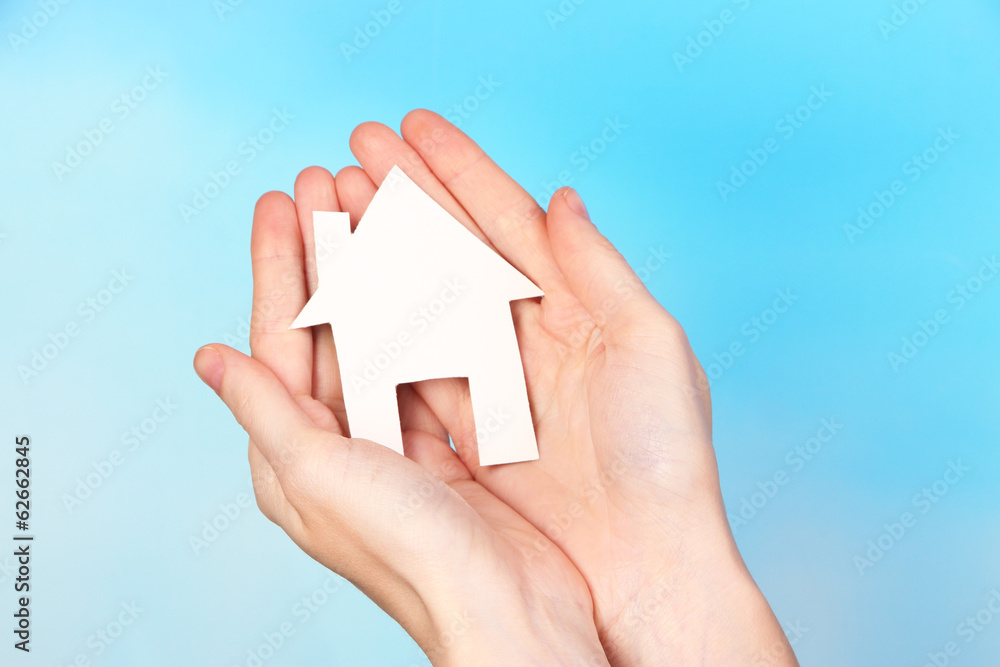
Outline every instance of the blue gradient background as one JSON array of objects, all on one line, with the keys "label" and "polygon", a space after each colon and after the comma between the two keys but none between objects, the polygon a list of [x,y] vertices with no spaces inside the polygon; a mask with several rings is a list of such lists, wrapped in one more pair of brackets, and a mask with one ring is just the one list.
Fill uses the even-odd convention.
[{"label": "blue gradient background", "polygon": [[[270,3],[248,0],[221,16],[210,1],[167,3],[70,2],[16,50],[9,39],[40,6],[18,0],[0,4],[0,256],[2,331],[0,398],[4,447],[24,432],[33,440],[34,634],[30,657],[0,645],[0,664],[69,665],[80,653],[104,665],[244,665],[263,634],[291,621],[296,632],[266,665],[412,665],[426,662],[402,629],[347,584],[304,624],[292,609],[328,576],[251,506],[199,556],[188,543],[224,504],[251,490],[242,431],[190,367],[197,346],[219,340],[247,349],[240,328],[250,306],[249,234],[253,202],[266,189],[291,190],[297,171],[314,163],[335,170],[354,161],[346,143],[355,124],[375,119],[393,126],[414,106],[445,112],[474,94],[481,76],[501,83],[460,125],[533,194],[568,169],[600,227],[638,268],[661,246],[671,257],[647,285],[682,323],[707,368],[774,299],[776,289],[790,289],[800,300],[713,381],[716,443],[725,498],[732,513],[778,470],[790,470],[785,454],[815,434],[822,418],[835,418],[844,428],[735,534],[747,563],[784,625],[797,628],[796,652],[809,665],[920,665],[954,639],[962,652],[949,664],[996,665],[1000,654],[1000,617],[965,642],[955,631],[999,589],[1000,279],[991,282],[960,312],[946,298],[1000,248],[1000,4],[983,0],[929,2],[886,40],[877,25],[894,11],[889,0],[622,3],[583,2],[563,22],[549,24],[559,1],[501,3],[411,2],[349,63],[339,47],[387,3]],[[715,184],[775,132],[774,123],[806,101],[812,86],[825,86],[834,96],[727,202]],[[61,500],[168,396],[179,408],[72,513]],[[866,234],[849,243],[842,226],[898,177],[908,190]],[[940,307],[953,317],[910,363],[894,371],[886,357]],[[189,224],[178,211],[230,159],[241,159],[242,172]],[[949,126],[961,138],[918,182],[907,181],[901,166]],[[906,510],[918,523],[862,575],[853,560]],[[727,7],[736,17],[693,64],[678,72],[673,55]],[[117,128],[72,172],[59,179],[51,166],[107,116]],[[82,329],[39,375],[23,382],[17,369],[71,321]],[[239,144],[265,126],[274,107],[296,117],[254,161],[242,161]],[[110,104],[142,81],[147,65],[169,75],[127,119],[118,120]],[[145,611],[98,657],[87,639],[134,599]],[[958,459],[971,470],[923,515],[911,500]],[[90,323],[76,309],[124,267],[135,279]],[[628,124],[622,135],[581,173],[572,155],[598,136],[608,117]],[[0,456],[1,507],[13,506],[13,452]],[[0,617],[10,619],[14,602],[8,559],[0,577]]]}]

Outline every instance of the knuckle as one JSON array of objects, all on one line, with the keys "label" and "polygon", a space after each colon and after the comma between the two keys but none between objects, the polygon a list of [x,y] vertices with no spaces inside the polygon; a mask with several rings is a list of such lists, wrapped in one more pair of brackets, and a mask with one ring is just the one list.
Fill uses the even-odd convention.
[{"label": "knuckle", "polygon": [[498,221],[501,225],[511,229],[520,229],[525,225],[545,218],[545,210],[530,196],[525,196],[514,203],[500,214]]},{"label": "knuckle", "polygon": [[668,314],[664,313],[660,321],[661,333],[664,341],[668,346],[679,347],[683,349],[690,349],[690,343],[686,332],[681,324],[673,317]]},{"label": "knuckle", "polygon": [[254,495],[257,507],[261,513],[272,523],[279,524],[277,513],[274,509],[272,500],[267,493],[254,487]]},{"label": "knuckle", "polygon": [[324,452],[328,449],[322,441],[324,435],[329,435],[314,429],[307,429],[288,438],[277,448],[272,465],[288,500],[293,503],[298,499],[302,499],[316,495],[319,485],[318,478],[324,470],[328,469],[323,460]]},{"label": "knuckle", "polygon": [[277,503],[281,500],[276,495],[275,485],[276,480],[270,468],[260,467],[256,470],[252,470],[252,483],[255,501],[258,508],[265,517],[273,523],[278,524]]}]

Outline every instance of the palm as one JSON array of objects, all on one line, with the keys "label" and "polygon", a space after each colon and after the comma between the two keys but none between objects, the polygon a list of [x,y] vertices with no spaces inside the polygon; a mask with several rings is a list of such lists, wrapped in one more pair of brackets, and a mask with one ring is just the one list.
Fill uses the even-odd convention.
[{"label": "palm", "polygon": [[[627,613],[630,602],[638,608],[656,602],[662,582],[648,580],[651,559],[665,581],[670,562],[666,554],[652,547],[676,542],[700,491],[714,484],[714,459],[710,445],[710,409],[707,392],[700,391],[702,372],[679,331],[663,312],[658,321],[640,321],[637,332],[620,328],[610,341],[573,294],[550,288],[542,302],[521,304],[517,327],[542,457],[537,462],[479,469],[472,456],[463,457],[470,476],[509,504],[567,554],[587,581],[595,602],[599,630],[604,636]],[[538,541],[524,554],[530,562],[546,553],[548,541]],[[643,326],[649,331],[665,328],[675,334],[644,335]],[[647,600],[633,599],[646,588]]]},{"label": "palm", "polygon": [[[478,476],[489,488],[512,491],[504,495],[521,514],[552,537],[579,568],[593,591],[600,632],[607,632],[633,602],[638,608],[651,601],[633,599],[649,585],[655,588],[645,593],[655,599],[658,582],[647,580],[650,570],[666,576],[670,563],[666,554],[656,548],[676,543],[699,492],[713,484],[715,467],[710,442],[710,409],[706,392],[699,391],[701,371],[680,332],[663,312],[660,322],[639,321],[639,331],[618,330],[613,337],[598,328],[569,342],[578,345],[568,351],[565,331],[541,325],[525,329],[525,363],[532,403],[538,407],[539,446],[545,455],[526,473],[510,467],[479,470]],[[559,301],[542,302],[539,322],[560,322]],[[640,329],[676,331],[673,341],[669,334],[645,335]],[[574,326],[575,332],[597,326],[585,318]]]}]

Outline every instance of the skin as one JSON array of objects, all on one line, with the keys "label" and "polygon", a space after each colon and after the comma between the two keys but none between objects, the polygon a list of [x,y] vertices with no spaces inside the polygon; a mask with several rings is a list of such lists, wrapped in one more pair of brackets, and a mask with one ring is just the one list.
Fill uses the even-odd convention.
[{"label": "skin", "polygon": [[[361,167],[346,167],[335,176],[317,166],[304,170],[296,180],[294,200],[279,192],[264,194],[255,209],[251,249],[254,283],[250,357],[215,343],[198,351],[194,366],[251,436],[249,459],[260,509],[313,558],[352,581],[404,627],[436,664],[657,665],[661,664],[798,665],[778,622],[742,562],[725,516],[711,436],[711,407],[706,377],[677,321],[650,295],[629,265],[592,223],[578,194],[568,187],[556,192],[546,213],[468,137],[435,113],[418,109],[403,119],[401,136],[383,124],[365,123],[355,130],[349,143]],[[311,211],[347,211],[356,225],[381,181],[395,164],[466,227],[542,288],[545,298],[512,303],[540,455],[538,461],[480,468],[467,381],[456,379],[433,380],[399,388],[405,457],[369,441],[349,438],[333,339],[329,326],[294,331],[287,328],[316,287]]]}]

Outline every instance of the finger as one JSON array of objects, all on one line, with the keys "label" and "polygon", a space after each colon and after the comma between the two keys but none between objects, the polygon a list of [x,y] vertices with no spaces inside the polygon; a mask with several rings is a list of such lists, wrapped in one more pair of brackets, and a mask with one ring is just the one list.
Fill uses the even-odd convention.
[{"label": "finger", "polygon": [[439,440],[447,441],[448,437],[447,431],[440,421],[430,409],[413,384],[398,385],[397,393],[398,397],[400,420],[402,430],[418,430],[426,432]]},{"label": "finger", "polygon": [[313,359],[313,334],[307,329],[289,329],[290,325],[306,303],[305,273],[302,242],[294,203],[286,194],[278,192],[269,192],[259,199],[255,208],[251,241],[251,250],[253,281],[253,301],[250,334],[250,347],[254,358],[269,367],[291,393],[311,394]]},{"label": "finger", "polygon": [[[291,538],[311,556],[366,589],[384,589],[387,574],[394,571],[408,581],[424,581],[428,575],[427,559],[407,557],[406,549],[424,540],[427,544],[444,544],[451,536],[447,527],[428,518],[414,523],[391,522],[392,513],[415,499],[421,503],[431,496],[446,504],[449,516],[472,509],[457,503],[453,492],[444,484],[427,484],[436,481],[416,463],[374,443],[344,438],[317,430],[299,402],[322,406],[310,397],[293,398],[266,365],[223,345],[201,347],[194,359],[195,369],[204,382],[216,391],[255,442],[288,501],[284,509],[269,502],[276,496],[270,495],[264,504]],[[277,491],[265,477],[255,487],[273,495]],[[375,598],[384,608],[392,609],[398,619],[403,611],[391,608],[392,600]],[[409,601],[401,606],[413,610],[420,601]],[[358,554],[375,554],[376,558],[358,558]],[[378,564],[383,554],[388,568]],[[401,537],[401,530],[408,530],[410,535]]]},{"label": "finger", "polygon": [[672,320],[651,295],[624,258],[593,224],[579,195],[571,188],[562,188],[551,198],[547,219],[547,228],[555,258],[572,292],[586,309],[607,340],[609,336],[630,331],[639,332],[651,322],[660,323],[664,317]]},{"label": "finger", "polygon": [[350,139],[351,150],[374,183],[381,184],[393,166],[399,166],[410,179],[449,213],[482,241],[493,248],[486,236],[473,219],[462,207],[448,190],[431,171],[414,148],[388,127],[379,123],[369,122],[359,125],[353,132]]},{"label": "finger", "polygon": [[532,197],[511,178],[470,138],[439,115],[427,110],[414,110],[403,119],[401,130],[406,142],[414,147],[432,172],[476,222],[499,253],[548,294],[552,290],[564,288],[565,284],[553,256],[545,229],[545,213]]},{"label": "finger", "polygon": [[308,294],[314,293],[317,287],[317,277],[315,247],[315,240],[313,230],[313,212],[318,211],[326,211],[335,212],[340,211],[335,179],[325,168],[313,166],[301,171],[295,182],[294,191],[294,199],[300,231],[301,239],[305,255],[305,266]]},{"label": "finger", "polygon": [[355,166],[349,166],[339,171],[336,177],[336,183],[342,210],[350,214],[352,227],[355,228],[375,195],[377,187],[361,167]]},{"label": "finger", "polygon": [[459,480],[472,480],[472,475],[453,450],[449,447],[446,439],[442,440],[422,430],[403,430],[403,437],[404,449],[406,456],[437,477],[447,484],[451,484]]},{"label": "finger", "polygon": [[454,451],[465,467],[474,475],[479,466],[475,425],[468,378],[440,378],[414,383],[413,387],[443,426],[446,432],[440,439],[446,441],[449,437],[454,445],[454,450],[448,447],[448,451]]},{"label": "finger", "polygon": [[215,391],[231,411],[238,422],[249,435],[276,474],[279,481],[291,470],[308,464],[309,459],[316,454],[319,430],[271,369],[260,362],[226,346],[214,344],[200,349],[195,356],[194,365],[199,377]]},{"label": "finger", "polygon": [[419,392],[420,386],[441,380],[432,380],[398,386],[400,417],[405,455],[447,483],[460,479],[472,479],[472,475],[457,453],[449,446],[449,435],[447,430],[428,405]]},{"label": "finger", "polygon": [[[296,180],[294,188],[296,207],[301,239],[305,255],[305,271],[308,294],[312,296],[318,285],[313,217],[315,211],[341,211],[334,175],[320,167],[309,167],[301,172]],[[312,395],[331,409],[337,417],[342,427],[346,422],[344,401],[335,346],[330,325],[312,327],[313,351]]]}]

